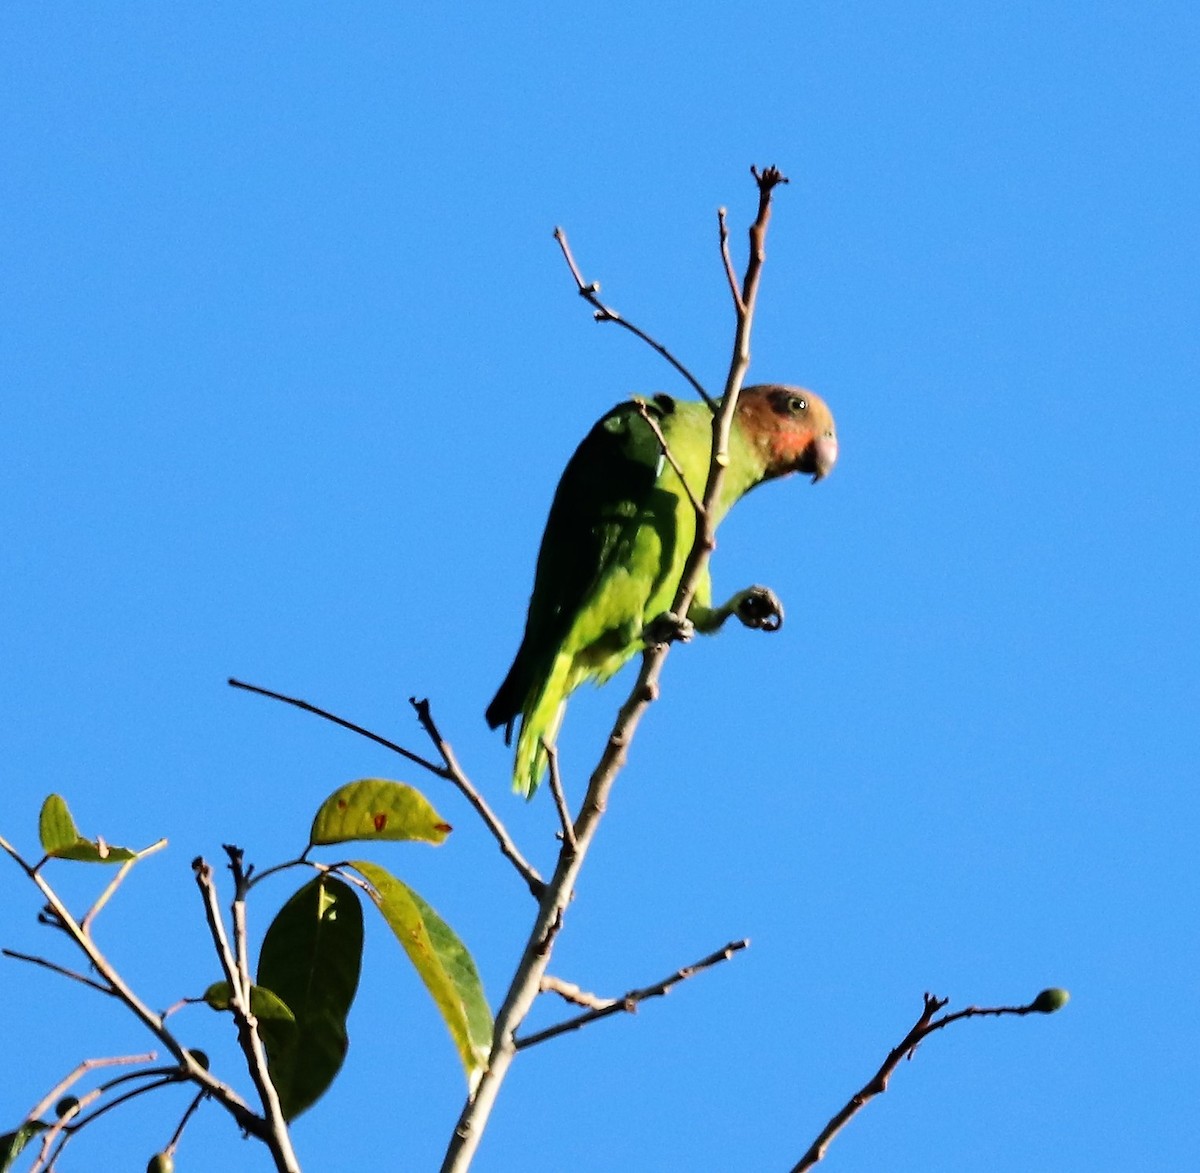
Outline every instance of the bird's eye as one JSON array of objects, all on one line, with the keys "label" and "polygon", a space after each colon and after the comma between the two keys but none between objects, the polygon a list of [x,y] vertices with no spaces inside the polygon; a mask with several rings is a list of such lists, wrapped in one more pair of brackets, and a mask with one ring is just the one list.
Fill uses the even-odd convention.
[{"label": "bird's eye", "polygon": [[788,400],[788,406],[790,411],[797,414],[807,410],[808,403],[804,398],[793,396]]}]

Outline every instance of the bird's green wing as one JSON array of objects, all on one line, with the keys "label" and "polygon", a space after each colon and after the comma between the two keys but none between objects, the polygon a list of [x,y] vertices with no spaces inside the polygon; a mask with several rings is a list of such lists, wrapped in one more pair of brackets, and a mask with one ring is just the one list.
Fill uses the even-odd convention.
[{"label": "bird's green wing", "polygon": [[[592,428],[566,466],[553,499],[539,554],[523,640],[513,666],[486,713],[489,726],[511,725],[525,705],[532,689],[541,683],[574,622],[610,568],[621,561],[652,496],[662,460],[661,447],[636,400],[617,405]],[[643,404],[646,411],[660,418],[675,408],[669,397],[660,396]]]}]

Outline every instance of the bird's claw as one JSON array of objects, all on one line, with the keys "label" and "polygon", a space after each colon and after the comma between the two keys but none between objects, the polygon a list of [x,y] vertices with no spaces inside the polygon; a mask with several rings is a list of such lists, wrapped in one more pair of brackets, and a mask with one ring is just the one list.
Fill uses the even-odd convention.
[{"label": "bird's claw", "polygon": [[740,593],[735,604],[734,612],[741,623],[749,628],[772,632],[777,631],[781,628],[784,618],[784,610],[781,600],[770,588],[755,585]]},{"label": "bird's claw", "polygon": [[653,646],[690,641],[695,633],[695,626],[689,618],[678,616],[672,612],[668,611],[657,616],[646,625],[643,632],[643,638],[646,643]]}]

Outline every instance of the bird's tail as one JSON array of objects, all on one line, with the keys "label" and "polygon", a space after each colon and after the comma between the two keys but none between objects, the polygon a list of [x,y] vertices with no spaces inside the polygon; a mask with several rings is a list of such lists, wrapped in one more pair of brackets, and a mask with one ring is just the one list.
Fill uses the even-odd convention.
[{"label": "bird's tail", "polygon": [[513,789],[528,799],[532,797],[539,785],[547,765],[547,757],[543,743],[554,745],[561,725],[568,695],[572,686],[570,680],[572,657],[560,653],[555,659],[542,686],[523,710],[515,757]]}]

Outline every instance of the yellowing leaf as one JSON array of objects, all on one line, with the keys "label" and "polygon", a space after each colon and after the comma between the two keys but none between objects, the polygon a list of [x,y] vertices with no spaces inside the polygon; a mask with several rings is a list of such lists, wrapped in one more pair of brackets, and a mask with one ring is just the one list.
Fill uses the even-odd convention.
[{"label": "yellowing leaf", "polygon": [[382,779],[362,779],[341,787],[326,799],[315,816],[310,835],[310,845],[334,844],[355,840],[413,840],[441,844],[451,829],[422,794],[414,788],[403,783]]},{"label": "yellowing leaf", "polygon": [[473,1091],[486,1065],[492,1041],[493,1021],[476,967],[469,951],[453,931],[419,895],[382,867],[366,861],[354,861],[350,865],[362,874],[374,888],[373,899],[426,986],[446,1023],[467,1074],[469,1086]]}]

